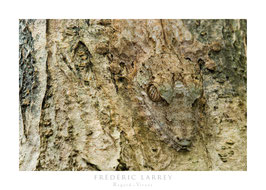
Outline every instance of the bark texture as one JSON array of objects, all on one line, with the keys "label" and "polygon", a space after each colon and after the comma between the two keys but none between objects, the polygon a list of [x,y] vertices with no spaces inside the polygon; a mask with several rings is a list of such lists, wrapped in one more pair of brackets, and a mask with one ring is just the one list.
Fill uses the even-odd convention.
[{"label": "bark texture", "polygon": [[19,46],[20,134],[19,169],[25,170],[157,170],[247,170],[247,144],[246,73],[247,25],[246,20],[19,20]]}]

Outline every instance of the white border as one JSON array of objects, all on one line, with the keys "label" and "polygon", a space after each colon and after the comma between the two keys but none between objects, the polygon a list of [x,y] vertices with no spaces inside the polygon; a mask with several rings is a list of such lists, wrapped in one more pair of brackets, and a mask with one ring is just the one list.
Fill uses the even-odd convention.
[{"label": "white border", "polygon": [[[152,188],[189,189],[263,189],[265,172],[265,146],[266,125],[264,120],[266,112],[265,109],[265,77],[266,73],[264,56],[266,48],[265,47],[265,6],[262,1],[243,1],[223,0],[218,1],[210,0],[206,1],[202,0],[189,1],[185,0],[181,1],[172,1],[168,0],[160,1],[154,1],[136,0],[132,1],[120,0],[93,1],[67,0],[62,1],[48,0],[40,2],[36,0],[26,1],[2,1],[0,6],[1,10],[1,35],[0,33],[1,41],[1,64],[0,73],[1,91],[0,95],[1,107],[1,128],[0,135],[1,155],[0,157],[1,177],[0,189],[87,189],[100,188],[116,189],[111,186],[109,181],[98,181],[93,179],[96,172],[18,172],[18,111],[18,18],[25,18],[141,18],[241,18],[248,19],[248,172],[121,172],[125,175],[130,174],[142,175],[140,174],[171,174],[173,179],[168,181],[155,181]],[[113,172],[102,172],[100,173],[113,174]]]}]

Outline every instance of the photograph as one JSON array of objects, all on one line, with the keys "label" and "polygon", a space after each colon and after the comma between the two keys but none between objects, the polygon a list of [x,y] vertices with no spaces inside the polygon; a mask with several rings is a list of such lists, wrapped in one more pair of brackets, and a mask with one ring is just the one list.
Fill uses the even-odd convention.
[{"label": "photograph", "polygon": [[[19,86],[19,116],[18,137],[19,171],[219,171],[247,171],[247,19],[47,19],[38,19],[20,18],[18,22],[19,54],[19,71],[18,78]],[[96,179],[101,178],[97,172]]]}]

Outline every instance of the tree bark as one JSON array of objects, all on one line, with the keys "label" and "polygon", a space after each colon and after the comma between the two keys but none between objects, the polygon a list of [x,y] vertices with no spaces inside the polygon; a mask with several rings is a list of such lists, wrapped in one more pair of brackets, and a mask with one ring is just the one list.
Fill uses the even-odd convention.
[{"label": "tree bark", "polygon": [[20,135],[19,170],[139,170],[247,170],[247,142],[246,71],[247,24],[245,20],[107,20],[19,20],[19,45]]}]

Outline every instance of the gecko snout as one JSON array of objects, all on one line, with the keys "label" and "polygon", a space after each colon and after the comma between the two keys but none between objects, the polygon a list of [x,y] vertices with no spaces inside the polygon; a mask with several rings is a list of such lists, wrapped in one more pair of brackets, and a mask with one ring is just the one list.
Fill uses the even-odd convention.
[{"label": "gecko snout", "polygon": [[180,139],[178,143],[182,148],[181,149],[185,150],[189,150],[188,149],[191,145],[191,140],[185,139],[181,139],[181,141]]}]

